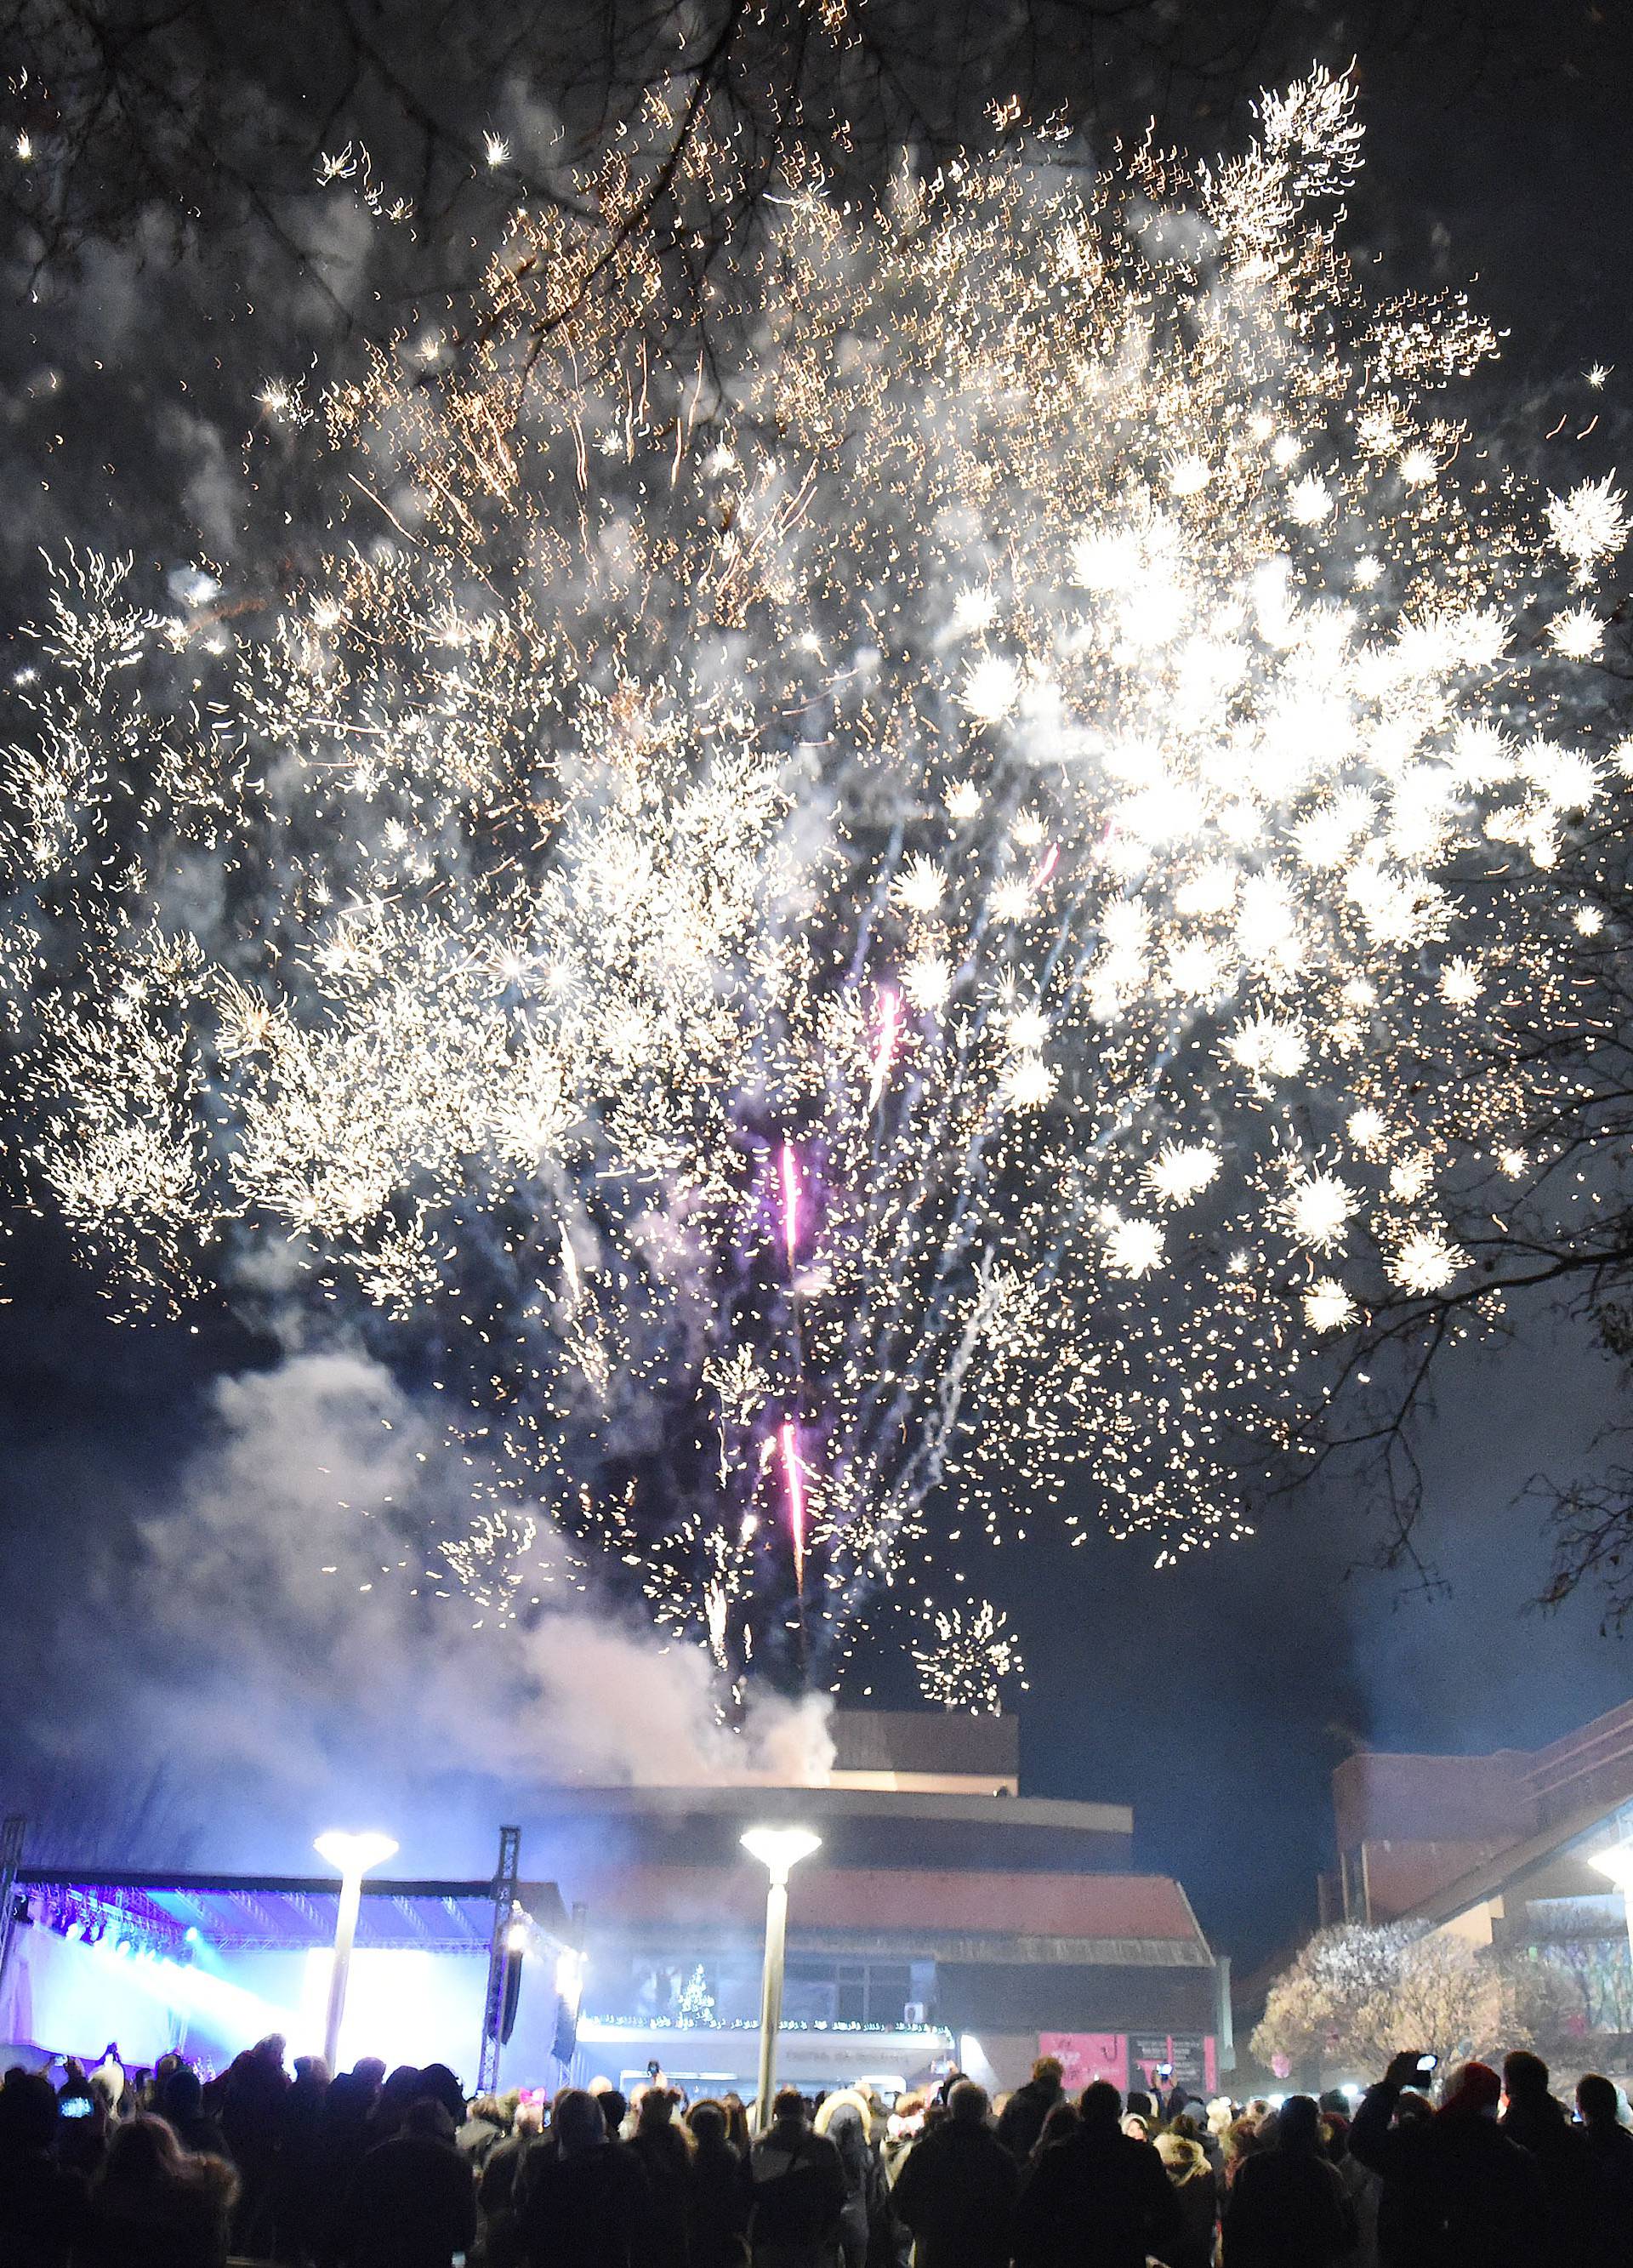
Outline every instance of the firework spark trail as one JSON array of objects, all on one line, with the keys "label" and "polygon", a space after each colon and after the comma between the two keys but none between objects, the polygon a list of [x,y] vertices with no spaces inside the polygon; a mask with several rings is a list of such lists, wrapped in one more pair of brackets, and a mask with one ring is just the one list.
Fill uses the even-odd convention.
[{"label": "firework spark trail", "polygon": [[[1484,1020],[1545,1029],[1567,994],[1583,909],[1552,879],[1576,821],[1632,772],[1585,671],[1605,633],[1591,591],[1628,527],[1610,479],[1541,497],[1492,472],[1445,399],[1496,342],[1460,298],[1369,309],[1337,251],[1330,219],[1358,155],[1350,90],[1323,74],[1266,101],[1250,148],[1193,172],[1148,149],[1093,179],[998,158],[909,182],[872,221],[838,212],[811,179],[786,183],[772,244],[717,271],[722,341],[710,383],[652,337],[662,281],[638,239],[575,301],[595,238],[566,213],[519,216],[474,350],[428,374],[409,355],[320,405],[336,475],[333,557],[264,636],[143,605],[127,561],[61,563],[8,752],[4,996],[12,1031],[18,1186],[105,1259],[121,1303],[180,1304],[213,1285],[253,1305],[266,1250],[291,1241],[313,1307],[438,1382],[475,1499],[469,1534],[425,1538],[432,1569],[502,1624],[555,1582],[634,1581],[666,1632],[703,1646],[728,1683],[791,1671],[789,1596],[816,1601],[813,1674],[838,1681],[869,1625],[907,1614],[927,1690],[966,1704],[1019,1660],[992,1614],[920,1603],[969,1539],[1025,1535],[1033,1509],[1144,1534],[1164,1558],[1246,1530],[1245,1443],[1266,1470],[1335,1342],[1378,1300],[1464,1279],[1440,1201],[1485,1160],[1511,1153],[1571,1073],[1540,1049],[1486,1076]],[[251,453],[286,446],[298,394],[270,387]],[[587,190],[615,220],[636,178],[625,157]],[[727,152],[689,156],[700,211]]]}]

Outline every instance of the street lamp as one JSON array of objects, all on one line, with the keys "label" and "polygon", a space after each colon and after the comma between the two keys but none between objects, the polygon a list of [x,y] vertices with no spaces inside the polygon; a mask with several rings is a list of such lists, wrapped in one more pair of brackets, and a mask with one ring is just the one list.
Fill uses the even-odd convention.
[{"label": "street lamp", "polygon": [[358,1916],[364,1874],[396,1855],[399,1846],[395,1839],[379,1832],[348,1833],[333,1830],[317,1837],[313,1847],[320,1856],[342,1874],[326,2017],[324,2055],[331,2077],[336,2073],[350,1958]]},{"label": "street lamp", "polygon": [[788,1898],[786,1883],[792,1867],[820,1848],[821,1837],[810,1830],[791,1827],[760,1827],[748,1830],[739,1837],[743,1847],[767,1867],[769,1876],[756,2103],[756,2131],[763,2134],[770,2125],[777,2039],[781,2020]]}]

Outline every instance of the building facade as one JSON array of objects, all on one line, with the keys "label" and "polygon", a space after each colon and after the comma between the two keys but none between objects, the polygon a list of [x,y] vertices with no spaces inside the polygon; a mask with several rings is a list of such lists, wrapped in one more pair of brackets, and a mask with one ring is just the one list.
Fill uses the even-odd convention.
[{"label": "building facade", "polygon": [[1321,1881],[1322,1921],[1400,1923],[1453,1934],[1473,1946],[1526,1953],[1556,1972],[1563,1987],[1560,2036],[1548,2044],[1622,2072],[1633,2063],[1633,1979],[1627,1897],[1595,1861],[1633,1843],[1633,1703],[1629,1703],[1541,1749],[1460,1756],[1362,1753],[1341,1764],[1332,1779],[1338,1869]]},{"label": "building facade", "polygon": [[749,2088],[754,2074],[766,1877],[739,1841],[752,1824],[800,1824],[821,1836],[821,1848],[792,1875],[780,2070],[803,2085],[831,2085],[864,2077],[888,2088],[914,2084],[958,2065],[997,2088],[1016,2085],[1044,2045],[1058,2051],[1082,2080],[1105,2072],[1125,2086],[1166,2065],[1204,2086],[1219,2070],[1222,1973],[1179,1883],[1134,1868],[1132,1815],[1126,1807],[1021,1795],[1016,1720],[926,1712],[841,1712],[835,1720],[836,1764],[824,1786],[554,1790],[528,1812],[526,1844],[585,1911],[584,2006],[579,2029],[579,2073],[632,2080],[654,2062],[689,2087]]}]

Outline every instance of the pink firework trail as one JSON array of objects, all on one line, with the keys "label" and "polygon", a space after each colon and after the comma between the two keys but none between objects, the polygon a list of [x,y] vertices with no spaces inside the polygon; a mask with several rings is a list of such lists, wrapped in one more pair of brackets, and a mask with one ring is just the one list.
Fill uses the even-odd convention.
[{"label": "pink firework trail", "polygon": [[793,1145],[784,1142],[781,1147],[780,1166],[783,1219],[783,1238],[788,1264],[791,1272],[795,1265],[800,1231],[799,1207],[800,1196],[798,1158]]},{"label": "pink firework trail", "polygon": [[791,1418],[783,1418],[779,1428],[780,1451],[788,1499],[791,1534],[798,1587],[803,1594],[805,1548],[805,1498],[798,1453],[797,1427]]}]

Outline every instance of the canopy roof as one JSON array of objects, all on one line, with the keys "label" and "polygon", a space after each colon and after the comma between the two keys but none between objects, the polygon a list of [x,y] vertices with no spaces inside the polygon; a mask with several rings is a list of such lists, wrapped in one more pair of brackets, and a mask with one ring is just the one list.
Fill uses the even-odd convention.
[{"label": "canopy roof", "polygon": [[[17,1877],[40,1922],[99,1921],[162,1939],[195,1930],[202,1941],[227,1951],[285,1951],[322,1947],[335,1936],[339,1886],[335,1877],[256,1877],[23,1867]],[[356,1938],[359,1948],[423,1950],[436,1953],[486,1953],[492,1940],[495,1886],[489,1881],[364,1879]],[[560,1943],[569,1941],[570,1918],[555,1882],[520,1884],[519,1899],[542,1933]]]}]

